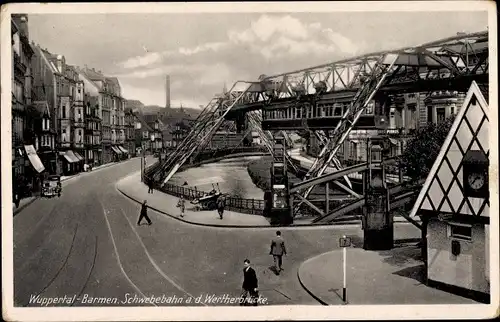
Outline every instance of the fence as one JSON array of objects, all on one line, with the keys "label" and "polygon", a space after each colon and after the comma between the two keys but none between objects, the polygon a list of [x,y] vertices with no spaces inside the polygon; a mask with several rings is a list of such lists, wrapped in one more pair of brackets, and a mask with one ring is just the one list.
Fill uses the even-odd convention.
[{"label": "fence", "polygon": [[[242,213],[260,215],[265,215],[265,201],[257,199],[247,199],[231,196],[225,198],[226,202],[226,206],[225,209],[230,210],[237,211]],[[157,181],[153,185],[154,188],[165,193],[178,197],[183,196],[188,200],[193,200],[208,195],[208,192],[199,190],[195,188],[174,185],[168,183],[162,186]],[[150,182],[152,174],[159,169],[161,163],[157,162],[149,167],[145,170],[144,180],[146,183]]]},{"label": "fence", "polygon": [[[226,202],[225,210],[230,210],[237,211],[243,213],[259,215],[264,215],[265,205],[265,201],[257,199],[247,199],[229,196],[225,198]],[[195,188],[185,187],[167,183],[167,184],[161,186],[157,184],[153,184],[154,188],[165,193],[178,197],[182,196],[188,200],[193,200],[208,195],[208,192],[199,190]]]}]

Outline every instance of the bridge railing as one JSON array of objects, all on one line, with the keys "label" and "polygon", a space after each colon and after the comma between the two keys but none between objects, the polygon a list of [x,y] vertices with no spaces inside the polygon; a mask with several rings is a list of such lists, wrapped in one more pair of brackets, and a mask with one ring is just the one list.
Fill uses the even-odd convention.
[{"label": "bridge railing", "polygon": [[[248,199],[231,196],[229,196],[225,198],[226,200],[226,210],[231,210],[247,214],[264,215],[264,208],[265,204],[264,200],[256,199]],[[180,186],[168,183],[162,186],[155,184],[153,186],[154,188],[167,194],[172,195],[178,197],[183,196],[187,200],[191,201],[204,196],[208,195],[208,192],[196,189],[189,187]]]}]

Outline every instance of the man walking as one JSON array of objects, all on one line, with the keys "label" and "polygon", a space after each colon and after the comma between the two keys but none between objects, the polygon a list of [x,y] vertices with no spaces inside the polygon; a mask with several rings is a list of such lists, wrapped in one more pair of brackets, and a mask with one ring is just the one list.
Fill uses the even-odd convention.
[{"label": "man walking", "polygon": [[276,235],[276,237],[272,239],[271,244],[270,255],[272,255],[274,260],[274,262],[276,269],[277,274],[279,275],[282,270],[282,256],[287,254],[284,240],[281,236],[281,232],[277,230]]},{"label": "man walking", "polygon": [[[244,270],[243,268],[244,278],[242,288],[243,290],[240,301],[240,305],[243,306],[248,303],[254,304],[252,305],[257,307],[258,291],[258,282],[255,270],[250,266],[250,260],[246,259],[244,261]],[[250,295],[250,300],[247,300],[248,295]]]},{"label": "man walking", "polygon": [[149,225],[153,224],[152,223],[150,219],[147,214],[147,200],[144,200],[143,205],[142,203],[139,219],[137,223],[138,226],[142,224],[141,223],[142,218],[144,218],[147,220],[148,224]]},{"label": "man walking", "polygon": [[223,195],[220,195],[217,200],[217,208],[219,216],[221,220],[223,219],[223,215],[225,206],[225,202],[224,197]]}]

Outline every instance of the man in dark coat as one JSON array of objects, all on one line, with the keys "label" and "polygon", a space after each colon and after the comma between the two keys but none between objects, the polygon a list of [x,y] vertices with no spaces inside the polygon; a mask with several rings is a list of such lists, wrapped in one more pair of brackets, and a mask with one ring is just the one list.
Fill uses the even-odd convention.
[{"label": "man in dark coat", "polygon": [[270,251],[270,255],[272,255],[274,260],[275,268],[276,266],[276,271],[278,275],[283,270],[282,267],[282,256],[287,254],[284,240],[281,236],[281,232],[277,230],[276,235],[276,237],[272,239],[271,244]]},{"label": "man in dark coat", "polygon": [[153,187],[153,180],[152,178],[148,178],[148,193],[151,193],[152,194],[154,190]]},{"label": "man in dark coat", "polygon": [[143,217],[144,218],[147,220],[148,224],[149,225],[153,224],[152,223],[150,219],[147,214],[147,202],[148,201],[144,200],[143,205],[142,203],[139,219],[137,223],[137,225],[141,225],[140,223]]},{"label": "man in dark coat", "polygon": [[[255,270],[250,266],[250,262],[248,259],[244,259],[244,265],[245,267],[243,271],[244,275],[244,279],[242,287],[243,291],[241,297],[240,305],[244,306],[246,303],[251,303],[255,306],[257,306],[258,292],[258,282]],[[248,295],[250,295],[250,300],[247,300]]]}]

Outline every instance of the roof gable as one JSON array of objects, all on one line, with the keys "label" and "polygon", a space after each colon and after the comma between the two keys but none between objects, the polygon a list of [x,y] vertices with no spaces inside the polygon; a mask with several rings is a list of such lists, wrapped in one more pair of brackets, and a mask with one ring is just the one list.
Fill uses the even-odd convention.
[{"label": "roof gable", "polygon": [[42,115],[47,115],[50,119],[50,110],[47,101],[34,101],[33,103],[37,111]]},{"label": "roof gable", "polygon": [[489,216],[489,200],[478,198],[466,198],[463,194],[463,179],[462,164],[468,151],[483,151],[489,158],[489,107],[477,84],[473,81],[462,106],[435,161],[413,208],[409,217],[414,217],[421,210],[437,211],[443,213]]}]

